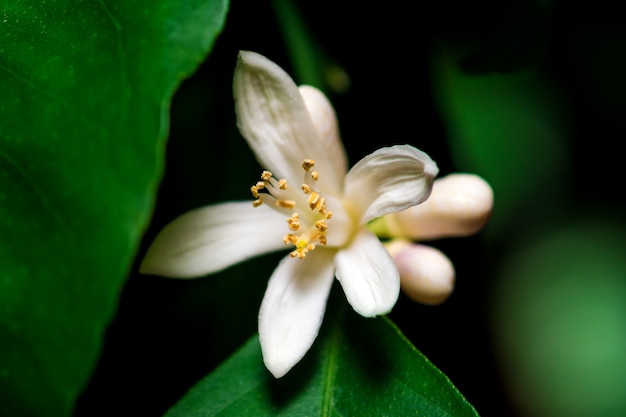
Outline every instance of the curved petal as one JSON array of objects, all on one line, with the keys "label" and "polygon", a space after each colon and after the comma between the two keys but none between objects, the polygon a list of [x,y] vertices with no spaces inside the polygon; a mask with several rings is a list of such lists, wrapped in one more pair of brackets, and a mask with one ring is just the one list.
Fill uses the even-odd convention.
[{"label": "curved petal", "polygon": [[299,90],[311,117],[313,123],[317,131],[319,136],[327,150],[329,160],[333,163],[338,174],[344,177],[347,172],[347,156],[339,132],[337,118],[334,109],[326,96],[317,88],[307,85],[301,85]]},{"label": "curved petal", "polygon": [[447,237],[460,237],[472,235],[482,229],[490,218],[493,206],[493,192],[489,184],[479,176],[471,174],[451,174],[446,177],[435,179],[430,197],[422,204],[414,206],[400,212],[390,214],[379,219],[387,224],[387,235],[395,237],[404,237],[415,240],[437,239]]},{"label": "curved petal", "polygon": [[269,281],[261,306],[259,316],[259,335],[265,366],[276,378],[280,378],[299,362],[310,348],[318,334],[321,325],[334,275],[333,257],[334,251],[321,248],[309,253],[305,259],[297,259],[287,256],[279,264]]},{"label": "curved petal", "polygon": [[302,162],[306,159],[312,159],[316,162],[315,170],[319,172],[319,180],[316,185],[326,193],[337,195],[341,189],[343,178],[328,158],[328,153],[315,128],[304,101],[292,79],[277,65],[261,55],[241,50],[235,71],[233,89],[239,130],[246,139],[262,167],[271,171],[278,178],[284,178],[291,182],[301,183],[303,176]]},{"label": "curved petal", "polygon": [[400,211],[423,202],[429,196],[434,178],[438,172],[437,166],[427,154],[409,145],[399,145],[391,147],[379,149],[361,160],[350,170],[345,180],[344,202],[353,208],[355,215],[363,224],[379,216],[393,212]]},{"label": "curved petal", "polygon": [[147,252],[140,267],[142,273],[178,278],[193,278],[216,272],[249,258],[285,247],[282,238],[288,230],[286,226],[284,215],[266,206],[253,208],[251,202],[233,202],[209,206],[197,209],[184,214],[169,224],[159,233]]},{"label": "curved petal", "polygon": [[336,276],[342,286],[348,301],[356,312],[366,317],[370,317],[388,313],[394,306],[399,295],[400,285],[399,273],[391,257],[374,234],[363,228],[347,248],[340,250],[335,257]]}]

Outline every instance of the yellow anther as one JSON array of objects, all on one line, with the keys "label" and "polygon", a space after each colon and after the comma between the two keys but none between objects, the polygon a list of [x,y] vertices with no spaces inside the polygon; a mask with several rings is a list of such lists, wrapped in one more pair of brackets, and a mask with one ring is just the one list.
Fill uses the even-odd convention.
[{"label": "yellow anther", "polygon": [[273,175],[270,171],[263,171],[261,175],[261,180],[264,181],[269,181],[270,179]]},{"label": "yellow anther", "polygon": [[326,231],[328,229],[328,225],[326,224],[325,220],[317,220],[319,221],[315,222],[315,227],[322,232]]},{"label": "yellow anther", "polygon": [[295,201],[289,200],[279,200],[277,199],[275,204],[281,207],[291,209],[295,207]]},{"label": "yellow anther", "polygon": [[311,159],[305,159],[302,164],[302,168],[306,171],[308,172],[314,165],[315,163],[315,161]]},{"label": "yellow anther", "polygon": [[326,212],[326,206],[325,199],[322,197],[316,206],[316,208],[319,212],[321,214],[325,214]]},{"label": "yellow anther", "polygon": [[258,188],[256,186],[252,186],[250,189],[251,192],[253,197],[256,198],[260,197],[259,196],[258,192]]},{"label": "yellow anther", "polygon": [[301,188],[304,193],[308,195],[309,194],[311,193],[311,187],[307,184],[302,184]]},{"label": "yellow anther", "polygon": [[296,235],[292,234],[288,234],[283,237],[283,241],[285,245],[292,244],[296,244],[298,240],[298,238]]},{"label": "yellow anther", "polygon": [[287,181],[284,179],[280,179],[278,182],[279,189],[284,190],[286,190],[287,186]]},{"label": "yellow anther", "polygon": [[314,210],[319,202],[321,198],[320,194],[319,194],[316,192],[312,192],[308,200],[308,203],[311,210]]},{"label": "yellow anther", "polygon": [[258,189],[256,190],[261,190],[265,188],[266,188],[266,183],[261,181],[260,181],[256,183],[255,186]]},{"label": "yellow anther", "polygon": [[332,211],[328,211],[324,214],[326,214],[326,219],[328,220],[332,218]]},{"label": "yellow anther", "polygon": [[255,208],[261,206],[263,201],[262,200],[261,198],[258,198],[252,202],[254,208],[255,206]]},{"label": "yellow anther", "polygon": [[317,181],[319,177],[319,173],[316,171],[312,171],[310,174],[312,179],[315,181]]},{"label": "yellow anther", "polygon": [[298,230],[300,226],[298,213],[294,213],[291,217],[287,219],[287,222],[289,226],[289,229],[293,231],[297,231]]}]

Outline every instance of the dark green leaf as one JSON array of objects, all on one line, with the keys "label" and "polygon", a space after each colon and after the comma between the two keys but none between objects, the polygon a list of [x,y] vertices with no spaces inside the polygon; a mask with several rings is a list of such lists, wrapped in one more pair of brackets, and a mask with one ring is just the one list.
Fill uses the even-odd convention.
[{"label": "dark green leaf", "polygon": [[70,414],[76,397],[86,383],[99,353],[103,332],[115,309],[117,298],[150,215],[162,169],[164,142],[169,128],[168,110],[171,96],[183,78],[191,74],[208,53],[224,22],[227,0],[204,1],[142,0],[128,2],[103,0],[90,2],[65,0],[37,2],[9,0],[2,3],[0,18],[0,279],[0,416],[61,416]]},{"label": "dark green leaf", "polygon": [[264,367],[257,337],[253,337],[235,354],[215,371],[199,383],[167,413],[166,417],[241,416],[386,416],[414,415],[427,416],[478,416],[475,411],[445,376],[417,351],[388,319],[364,319],[351,311],[338,316],[331,314],[325,321],[330,321],[318,338],[313,348],[301,363],[280,380],[274,379]]}]

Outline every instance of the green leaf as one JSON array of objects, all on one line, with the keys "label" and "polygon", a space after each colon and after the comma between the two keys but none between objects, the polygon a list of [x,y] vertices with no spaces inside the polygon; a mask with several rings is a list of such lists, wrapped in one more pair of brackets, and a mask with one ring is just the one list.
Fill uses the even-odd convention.
[{"label": "green leaf", "polygon": [[311,350],[299,364],[280,380],[275,380],[264,367],[258,339],[254,336],[236,353],[197,385],[167,413],[165,417],[232,416],[292,416],[296,415],[319,416],[412,415],[429,416],[478,416],[472,406],[466,401],[443,373],[436,368],[404,337],[396,326],[388,319],[365,319],[350,311],[343,314],[326,316],[327,323]]},{"label": "green leaf", "polygon": [[114,312],[117,299],[153,208],[157,186],[162,174],[164,145],[169,126],[168,110],[171,96],[184,77],[189,76],[207,55],[224,23],[227,0],[178,2],[173,0],[101,1],[60,0],[43,2],[6,0],[0,11],[0,267],[0,416],[63,416],[71,413],[75,399],[88,380],[100,352],[103,333]]}]

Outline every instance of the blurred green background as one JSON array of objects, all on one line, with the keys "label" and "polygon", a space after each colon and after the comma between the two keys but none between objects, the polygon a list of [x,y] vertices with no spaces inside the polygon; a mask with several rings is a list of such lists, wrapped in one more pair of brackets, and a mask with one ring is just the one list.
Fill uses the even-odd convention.
[{"label": "blurred green background", "polygon": [[[231,84],[238,49],[258,51],[283,67],[300,83],[314,83],[327,92],[336,109],[343,139],[352,163],[381,146],[407,142],[431,154],[443,174],[472,171],[491,183],[495,194],[494,215],[485,230],[476,236],[430,242],[450,256],[457,270],[456,292],[440,307],[424,307],[402,297],[390,315],[416,347],[441,369],[483,416],[544,417],[614,417],[626,415],[626,248],[621,144],[626,130],[626,25],[613,2],[532,1],[528,0],[462,2],[452,0],[418,4],[339,5],[335,2],[233,1],[216,47],[197,73],[184,83],[174,98],[165,172],[152,223],[145,236],[139,258],[159,230],[173,218],[193,208],[214,202],[249,198],[248,186],[261,170],[236,129]],[[75,416],[115,415],[123,404],[128,415],[159,415],[256,331],[256,314],[267,280],[281,254],[256,259],[202,280],[180,281],[136,274],[136,265],[123,292],[116,318],[108,330],[99,367],[78,403]]]}]

